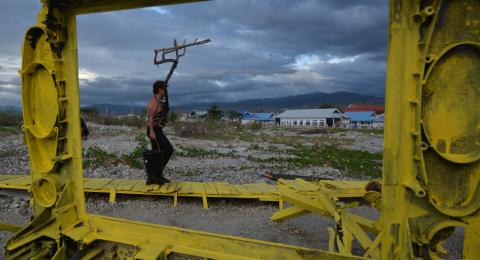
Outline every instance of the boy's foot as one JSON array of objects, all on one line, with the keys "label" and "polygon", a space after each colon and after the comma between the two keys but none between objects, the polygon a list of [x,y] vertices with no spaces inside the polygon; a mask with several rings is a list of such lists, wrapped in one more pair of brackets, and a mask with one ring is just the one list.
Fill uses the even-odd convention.
[{"label": "boy's foot", "polygon": [[166,178],[162,176],[160,176],[159,181],[163,183],[161,184],[165,183],[169,183],[170,181]]},{"label": "boy's foot", "polygon": [[170,181],[162,176],[160,178],[156,179],[147,179],[146,181],[146,185],[151,185],[153,184],[162,185],[166,183],[169,183]]},{"label": "boy's foot", "polygon": [[154,180],[151,179],[147,179],[146,181],[146,185],[151,185],[156,184]]}]

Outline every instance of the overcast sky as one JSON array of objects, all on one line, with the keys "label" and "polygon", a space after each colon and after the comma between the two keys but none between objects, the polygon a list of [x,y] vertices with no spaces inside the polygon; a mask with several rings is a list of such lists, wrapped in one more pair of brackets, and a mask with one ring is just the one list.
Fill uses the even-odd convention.
[{"label": "overcast sky", "polygon": [[[210,38],[212,43],[190,48],[182,59],[171,81],[169,90],[171,103],[175,105],[197,102],[232,101],[255,98],[279,97],[316,92],[346,91],[383,97],[385,84],[387,28],[387,0],[220,0],[210,2],[140,9],[79,16],[77,22],[81,103],[85,105],[100,103],[143,105],[151,95],[152,83],[158,79],[164,79],[170,65],[153,66],[153,49],[170,46],[175,36],[180,41]],[[0,105],[20,105],[20,81],[18,75],[20,64],[20,50],[26,28],[34,24],[36,15],[40,7],[39,0],[0,0]]]}]

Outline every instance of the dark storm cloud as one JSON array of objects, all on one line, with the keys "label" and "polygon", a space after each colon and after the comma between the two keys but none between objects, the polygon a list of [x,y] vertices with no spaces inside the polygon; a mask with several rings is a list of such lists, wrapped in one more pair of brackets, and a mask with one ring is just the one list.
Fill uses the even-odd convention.
[{"label": "dark storm cloud", "polygon": [[[165,76],[168,66],[152,67],[153,54],[152,49],[171,45],[174,36],[179,40],[211,38],[213,42],[206,45],[193,47],[187,50],[187,54],[181,61],[171,83],[170,92],[172,103],[179,104],[193,102],[230,101],[262,97],[276,97],[314,92],[352,91],[382,96],[384,92],[387,25],[387,1],[379,0],[346,1],[324,0],[305,0],[299,1],[277,0],[221,0],[210,2],[123,11],[79,16],[77,20],[81,95],[82,104],[105,103],[143,104],[150,97],[152,82]],[[24,31],[34,22],[36,10],[40,7],[37,1],[21,1],[7,0],[0,3],[3,25],[0,33],[13,36],[0,39],[0,56],[19,59],[18,54]]]}]

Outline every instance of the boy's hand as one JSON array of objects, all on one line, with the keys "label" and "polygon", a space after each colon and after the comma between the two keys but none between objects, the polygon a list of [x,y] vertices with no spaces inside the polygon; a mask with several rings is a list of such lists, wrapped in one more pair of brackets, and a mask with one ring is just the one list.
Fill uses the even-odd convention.
[{"label": "boy's hand", "polygon": [[150,139],[156,139],[156,135],[154,131],[150,131],[149,136]]}]

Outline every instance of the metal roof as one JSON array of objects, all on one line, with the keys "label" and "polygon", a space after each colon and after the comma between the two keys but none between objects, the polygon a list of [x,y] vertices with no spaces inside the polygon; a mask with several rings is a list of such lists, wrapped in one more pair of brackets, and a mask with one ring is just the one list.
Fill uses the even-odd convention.
[{"label": "metal roof", "polygon": [[255,113],[254,116],[255,119],[264,120],[273,120],[272,115],[273,117],[273,113]]},{"label": "metal roof", "polygon": [[350,104],[342,111],[347,112],[357,112],[374,111],[374,112],[379,114],[384,112],[385,111],[384,106],[379,105],[361,104]]},{"label": "metal roof", "polygon": [[254,117],[254,114],[247,111],[243,113],[242,116],[243,119],[250,119]]},{"label": "metal roof", "polygon": [[373,117],[372,118],[373,121],[376,122],[384,122],[384,114],[380,114],[382,115],[377,115]]},{"label": "metal roof", "polygon": [[375,115],[374,111],[363,111],[361,112],[345,112],[345,116],[346,115],[351,118],[350,119],[351,121],[368,122],[372,122]]},{"label": "metal roof", "polygon": [[287,110],[282,113],[275,116],[275,118],[280,118],[289,119],[287,118],[296,119],[300,119],[304,118],[308,119],[325,118],[338,118],[345,117],[341,112],[340,110],[333,108],[329,109],[297,109]]},{"label": "metal roof", "polygon": [[273,120],[273,113],[253,113],[245,112],[244,114],[243,112],[242,118],[245,120],[253,120],[264,121],[268,121]]}]

